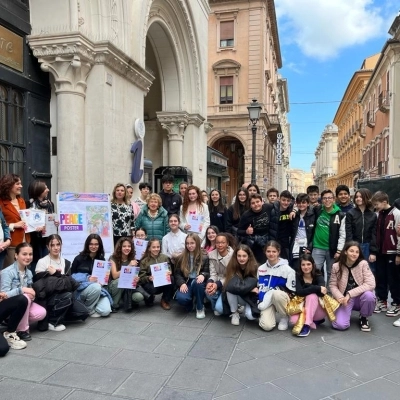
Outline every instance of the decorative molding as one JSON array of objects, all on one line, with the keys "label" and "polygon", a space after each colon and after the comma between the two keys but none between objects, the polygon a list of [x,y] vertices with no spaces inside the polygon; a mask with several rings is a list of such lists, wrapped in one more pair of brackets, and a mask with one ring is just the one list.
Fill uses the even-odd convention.
[{"label": "decorative molding", "polygon": [[210,122],[206,121],[204,123],[204,130],[207,135],[213,128],[214,127]]}]

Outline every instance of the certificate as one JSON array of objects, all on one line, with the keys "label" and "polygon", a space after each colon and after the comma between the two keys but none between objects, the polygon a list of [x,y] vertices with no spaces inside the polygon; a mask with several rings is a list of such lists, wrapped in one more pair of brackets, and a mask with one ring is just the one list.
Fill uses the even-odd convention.
[{"label": "certificate", "polygon": [[136,260],[140,260],[142,257],[147,247],[148,243],[148,241],[141,239],[133,239],[133,241],[135,252],[135,258]]},{"label": "certificate", "polygon": [[201,233],[202,231],[204,219],[204,216],[197,214],[190,214],[188,224],[191,226],[190,231],[196,233]]},{"label": "certificate", "polygon": [[130,266],[121,266],[120,276],[118,282],[118,288],[127,289],[136,289],[136,287],[135,278],[139,275],[140,267]]},{"label": "certificate", "polygon": [[57,227],[54,222],[56,221],[56,214],[45,214],[45,232],[43,233],[42,234],[43,237],[47,237],[53,234],[57,234],[58,230],[57,231]]},{"label": "certificate", "polygon": [[94,260],[93,268],[92,272],[92,276],[97,277],[98,281],[99,284],[103,285],[107,285],[109,281],[110,272],[111,266],[111,262],[109,261],[98,260]]},{"label": "certificate", "polygon": [[20,216],[22,221],[24,221],[26,224],[25,232],[27,233],[35,231],[39,227],[44,227],[45,225],[45,215],[46,215],[45,211],[32,209],[24,209],[19,211]]},{"label": "certificate", "polygon": [[154,287],[158,287],[171,284],[171,279],[169,267],[167,262],[163,262],[165,263],[154,264],[150,265],[152,275],[153,279],[153,283]]}]

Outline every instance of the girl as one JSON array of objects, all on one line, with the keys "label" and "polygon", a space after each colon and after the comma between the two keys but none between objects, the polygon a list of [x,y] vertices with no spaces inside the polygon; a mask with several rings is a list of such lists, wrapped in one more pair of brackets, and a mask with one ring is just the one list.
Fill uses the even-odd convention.
[{"label": "girl", "polygon": [[375,286],[375,278],[369,267],[368,262],[364,260],[360,244],[354,240],[346,243],[340,255],[338,263],[333,264],[329,288],[334,298],[339,301],[340,305],[336,312],[336,320],[332,324],[335,329],[342,330],[349,328],[350,324],[351,310],[360,311],[359,324],[361,331],[368,332],[371,330],[368,319],[373,314],[375,306],[376,300],[374,292]]},{"label": "girl", "polygon": [[258,269],[259,302],[258,307],[261,312],[259,323],[260,327],[267,331],[271,331],[276,325],[276,311],[280,314],[281,318],[278,326],[278,330],[288,330],[288,317],[286,313],[286,307],[289,301],[289,295],[295,291],[295,274],[293,269],[288,264],[288,260],[280,258],[281,245],[277,242],[272,240],[268,241],[264,249],[267,260],[265,264],[261,265]]},{"label": "girl", "polygon": [[210,225],[206,230],[205,235],[205,239],[204,250],[208,253],[209,253],[215,249],[215,244],[217,235],[219,231],[217,227],[213,225]]},{"label": "girl", "polygon": [[190,233],[186,236],[185,244],[185,248],[181,255],[178,257],[175,270],[175,280],[178,290],[176,293],[176,299],[178,303],[184,306],[189,313],[193,308],[193,298],[196,298],[196,318],[201,319],[205,318],[204,304],[205,290],[205,284],[210,276],[209,269],[209,258],[202,252],[200,239],[198,235]]},{"label": "girl", "polygon": [[253,184],[252,183],[247,186],[247,190],[249,194],[249,198],[250,197],[255,194],[260,194],[260,190],[258,186],[259,185]]},{"label": "girl", "polygon": [[133,195],[133,188],[131,184],[127,184],[125,185],[126,187],[127,197],[128,203],[131,205],[134,215],[135,220],[139,214],[141,210],[141,209],[137,203],[132,199]]},{"label": "girl", "polygon": [[[110,258],[111,263],[110,280],[108,286],[108,290],[113,300],[113,309],[118,311],[123,293],[125,289],[118,288],[119,279],[122,266],[137,266],[138,262],[135,258],[135,251],[131,239],[127,238],[122,238],[118,240],[113,253]],[[144,299],[143,295],[136,289],[128,289],[131,290],[132,298],[133,303],[137,304]],[[139,276],[134,279],[135,284],[137,285],[139,281]]]},{"label": "girl", "polygon": [[[311,329],[316,329],[315,320],[318,324],[324,322],[325,312],[319,303],[318,297],[324,296],[327,292],[324,279],[320,271],[316,269],[316,265],[314,260],[310,254],[303,254],[300,258],[300,267],[296,275],[296,285],[295,294],[302,297],[305,297],[305,314],[306,316],[305,323],[301,331],[297,336],[301,337],[305,337],[309,335]],[[291,316],[290,320],[292,324],[296,324],[299,317],[299,314]]]},{"label": "girl", "polygon": [[29,324],[33,322],[42,320],[46,315],[46,309],[34,302],[36,294],[32,286],[32,273],[28,267],[32,261],[33,255],[32,247],[29,243],[23,242],[16,246],[15,251],[15,262],[11,265],[1,271],[1,286],[0,291],[5,293],[8,299],[9,298],[22,294],[28,299],[28,305],[24,315],[20,321],[17,328],[17,334],[20,339],[24,341],[29,341],[32,339],[29,331]]},{"label": "girl", "polygon": [[141,227],[140,227],[136,229],[134,235],[135,238],[145,240],[147,239],[147,230],[145,228]]},{"label": "girl", "polygon": [[183,251],[185,248],[185,240],[187,235],[179,229],[180,219],[177,214],[170,215],[168,220],[170,232],[165,235],[162,239],[162,253],[167,255],[171,260],[175,260]]},{"label": "girl", "polygon": [[240,316],[239,315],[239,300],[241,299],[246,303],[245,314],[248,319],[253,320],[254,318],[253,313],[259,316],[259,312],[257,308],[258,293],[257,282],[257,271],[258,265],[250,248],[246,245],[240,244],[236,249],[227,267],[226,276],[224,286],[231,313],[231,321],[232,325],[239,325]]},{"label": "girl", "polygon": [[203,203],[201,198],[200,189],[196,186],[190,185],[186,191],[180,211],[180,217],[181,221],[180,226],[186,233],[193,232],[189,223],[189,216],[192,215],[203,216],[203,222],[200,228],[200,232],[197,233],[202,241],[204,238],[205,232],[210,223],[209,211],[207,205]]},{"label": "girl", "polygon": [[210,199],[208,203],[209,212],[210,216],[210,224],[216,226],[220,232],[226,232],[227,209],[222,202],[221,194],[219,190],[215,189],[210,192]]},{"label": "girl", "polygon": [[133,210],[129,203],[126,189],[125,185],[121,183],[117,183],[114,188],[112,193],[111,206],[112,221],[113,229],[114,243],[117,243],[118,239],[122,237],[132,237],[133,232],[134,228],[134,215]]},{"label": "girl", "polygon": [[201,193],[201,198],[203,203],[208,204],[209,199],[208,194],[205,190],[202,190]]},{"label": "girl", "polygon": [[233,234],[231,235],[237,236],[237,229],[239,224],[240,218],[244,212],[250,209],[249,200],[249,195],[247,190],[242,188],[237,191],[234,202],[228,209],[227,214],[226,228],[227,232]]},{"label": "girl", "polygon": [[223,314],[223,304],[221,295],[226,273],[227,266],[233,255],[234,250],[229,245],[229,239],[226,233],[219,233],[216,238],[216,249],[210,252],[208,256],[210,265],[210,277],[207,282],[206,289],[206,297],[210,300],[212,308],[214,311],[214,315],[219,316]]},{"label": "girl", "polygon": [[73,278],[82,284],[78,289],[78,298],[83,301],[83,302],[90,311],[90,316],[95,318],[108,316],[111,312],[111,297],[107,291],[98,283],[98,278],[92,275],[94,260],[105,260],[103,243],[101,237],[97,234],[90,234],[85,241],[83,252],[76,256],[72,264],[71,270]]},{"label": "girl", "polygon": [[[170,302],[172,298],[174,285],[171,274],[168,256],[164,254],[161,254],[161,247],[159,239],[151,238],[148,243],[147,248],[140,262],[139,283],[146,292],[150,294],[150,297],[144,300],[147,306],[152,306],[154,302],[154,298],[156,294],[162,294],[162,297],[160,305],[165,310],[171,310]],[[169,268],[167,272],[171,279],[171,283],[164,286],[154,287],[153,282],[153,278],[150,266],[154,264],[159,264],[162,263],[167,263]]]}]

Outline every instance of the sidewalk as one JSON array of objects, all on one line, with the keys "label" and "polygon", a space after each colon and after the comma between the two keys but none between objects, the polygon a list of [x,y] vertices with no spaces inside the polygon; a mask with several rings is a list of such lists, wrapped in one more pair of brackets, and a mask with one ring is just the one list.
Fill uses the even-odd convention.
[{"label": "sidewalk", "polygon": [[232,326],[228,317],[215,317],[209,309],[205,320],[196,320],[194,313],[186,314],[175,302],[171,311],[163,311],[157,302],[152,309],[144,308],[129,314],[120,312],[108,318],[89,318],[86,322],[69,325],[64,332],[32,332],[33,339],[23,351],[12,351],[0,361],[0,391],[2,399],[57,400],[97,400],[142,399],[207,400],[211,399],[232,400],[250,399],[254,400],[327,399],[373,399],[398,400],[400,396],[400,329],[392,326],[394,319],[376,313],[370,320],[372,331],[366,334],[359,331],[355,313],[352,327],[346,332],[333,331],[326,322],[306,338],[293,337],[290,331],[263,332],[254,321],[246,321],[242,317],[240,326]]}]

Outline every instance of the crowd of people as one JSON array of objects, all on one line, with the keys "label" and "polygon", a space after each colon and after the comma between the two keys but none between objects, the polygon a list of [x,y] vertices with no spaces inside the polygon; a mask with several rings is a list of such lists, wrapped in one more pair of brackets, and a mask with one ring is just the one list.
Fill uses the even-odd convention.
[{"label": "crowd of people", "polygon": [[[231,204],[226,206],[219,190],[213,189],[209,194],[194,185],[181,181],[178,194],[173,189],[174,177],[166,174],[162,179],[162,190],[158,195],[147,182],[139,184],[140,196],[134,200],[132,186],[119,183],[113,189],[111,203],[114,249],[109,259],[111,267],[108,281],[102,285],[93,272],[94,260],[106,260],[101,234],[89,233],[82,250],[71,262],[62,257],[62,238],[57,234],[46,236],[44,226],[29,234],[19,212],[28,207],[21,195],[22,185],[19,175],[7,174],[0,179],[0,320],[4,333],[0,337],[0,356],[4,356],[10,348],[23,349],[31,339],[30,328],[34,323],[38,330],[64,331],[69,321],[107,317],[116,312],[128,312],[138,307],[153,307],[156,295],[161,295],[160,306],[167,311],[173,306],[180,306],[200,320],[210,311],[216,316],[228,315],[232,325],[239,325],[241,318],[256,320],[262,330],[287,330],[291,324],[293,334],[303,338],[328,318],[333,329],[344,330],[350,327],[352,311],[359,312],[358,326],[362,332],[371,332],[370,319],[373,313],[385,312],[388,317],[398,317],[400,310],[400,199],[391,207],[387,193],[358,189],[352,200],[348,186],[339,185],[334,192],[311,186],[294,198],[289,191],[268,190],[264,200],[257,185],[251,184],[238,190]],[[54,206],[48,197],[49,191],[45,183],[37,180],[28,185],[29,207],[54,213]],[[125,268],[133,268],[137,271],[131,288],[120,288],[119,280]],[[155,284],[154,265],[166,265],[164,282]],[[137,254],[139,240],[148,243],[143,253]],[[400,317],[392,324],[400,328]],[[388,304],[389,291],[392,301]]]}]

